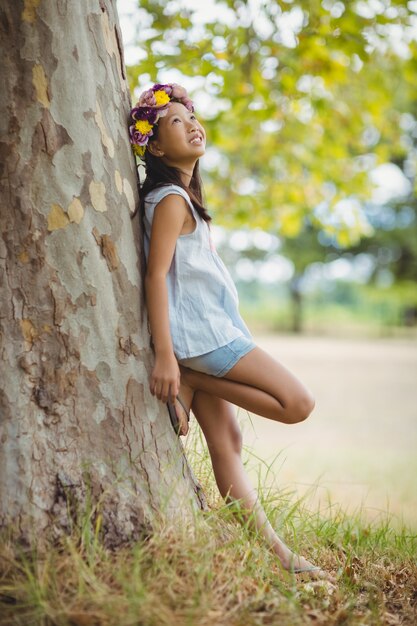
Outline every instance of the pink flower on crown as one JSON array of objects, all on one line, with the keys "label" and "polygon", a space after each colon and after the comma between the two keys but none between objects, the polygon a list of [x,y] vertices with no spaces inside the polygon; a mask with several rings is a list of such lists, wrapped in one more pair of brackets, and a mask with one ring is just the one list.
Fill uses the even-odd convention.
[{"label": "pink flower on crown", "polygon": [[170,98],[171,89],[169,85],[155,84],[152,88],[146,91],[141,95],[136,107],[149,107],[156,108],[159,114],[163,111],[167,109],[169,104]]},{"label": "pink flower on crown", "polygon": [[172,87],[172,92],[171,97],[179,100],[186,108],[192,112],[194,111],[194,106],[192,100],[188,96],[188,94],[185,88],[173,82]]}]

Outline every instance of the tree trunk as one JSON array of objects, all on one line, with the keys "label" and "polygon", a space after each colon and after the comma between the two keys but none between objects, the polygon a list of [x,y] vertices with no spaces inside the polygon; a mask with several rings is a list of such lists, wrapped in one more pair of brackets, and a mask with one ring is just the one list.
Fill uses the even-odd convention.
[{"label": "tree trunk", "polygon": [[302,295],[300,289],[301,275],[295,275],[290,282],[290,292],[292,307],[292,320],[291,331],[298,334],[302,332]]},{"label": "tree trunk", "polygon": [[[0,1],[0,20],[2,72],[0,98],[2,107],[0,213],[0,274],[1,296],[0,331],[0,528],[7,528],[17,540],[46,544],[68,530],[77,514],[92,502],[100,508],[105,544],[112,547],[138,538],[151,527],[154,516],[161,513],[191,515],[194,509],[206,505],[184,456],[182,444],[175,436],[165,407],[150,395],[148,381],[152,360],[140,276],[141,243],[139,218],[130,219],[137,203],[137,173],[128,138],[127,121],[131,103],[125,73],[121,36],[114,2],[107,0],[81,2],[28,0]],[[92,510],[92,524],[99,510]]]}]

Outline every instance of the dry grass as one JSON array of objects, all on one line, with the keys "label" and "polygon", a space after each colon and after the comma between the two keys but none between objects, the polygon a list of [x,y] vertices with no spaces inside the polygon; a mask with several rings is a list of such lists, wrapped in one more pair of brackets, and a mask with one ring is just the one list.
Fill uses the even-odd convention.
[{"label": "dry grass", "polygon": [[282,537],[292,546],[338,577],[337,587],[333,589],[320,582],[303,582],[281,570],[276,558],[247,526],[238,522],[239,511],[236,505],[227,505],[220,501],[213,483],[207,456],[197,453],[193,460],[211,502],[211,511],[197,515],[193,526],[172,527],[168,522],[159,522],[152,537],[116,552],[110,552],[103,547],[99,532],[88,533],[82,519],[70,535],[44,557],[23,550],[4,539],[0,545],[0,624],[30,626],[231,626],[327,624],[340,626],[395,625],[415,626],[417,622],[417,567],[415,561],[416,538],[406,528],[394,529],[388,519],[373,525],[361,519],[360,514],[353,517],[334,507],[326,514],[310,512],[291,492],[261,494],[269,516]]}]

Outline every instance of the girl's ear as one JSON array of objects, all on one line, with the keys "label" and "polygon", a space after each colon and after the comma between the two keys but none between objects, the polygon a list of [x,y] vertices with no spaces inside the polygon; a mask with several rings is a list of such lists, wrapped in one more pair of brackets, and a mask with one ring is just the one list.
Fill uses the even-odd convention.
[{"label": "girl's ear", "polygon": [[157,156],[158,157],[163,156],[163,151],[159,149],[155,141],[148,141],[147,148],[151,153],[153,156]]}]

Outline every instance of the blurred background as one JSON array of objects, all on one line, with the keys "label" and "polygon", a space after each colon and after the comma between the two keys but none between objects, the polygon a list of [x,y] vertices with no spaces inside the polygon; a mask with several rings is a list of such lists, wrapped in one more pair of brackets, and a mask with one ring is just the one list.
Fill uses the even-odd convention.
[{"label": "blurred background", "polygon": [[[174,1],[117,0],[132,102],[155,82],[179,82],[187,88],[207,133],[207,150],[200,162],[207,206],[214,219],[213,233],[218,250],[238,286],[242,314],[258,342],[303,381],[316,398],[316,407],[307,422],[289,427],[239,411],[246,448],[246,464],[254,479],[281,489],[292,489],[315,509],[337,506],[362,513],[371,520],[385,518],[417,528],[417,177],[417,0],[274,0]],[[146,173],[141,165],[138,170],[142,182]]]}]

